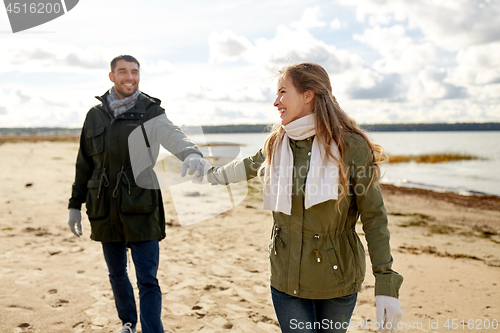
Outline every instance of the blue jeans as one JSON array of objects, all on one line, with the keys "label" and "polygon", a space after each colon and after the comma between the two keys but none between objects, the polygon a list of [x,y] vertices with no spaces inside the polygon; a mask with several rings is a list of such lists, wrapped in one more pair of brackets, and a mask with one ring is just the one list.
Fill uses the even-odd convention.
[{"label": "blue jeans", "polygon": [[156,277],[159,263],[159,240],[151,240],[153,241],[133,242],[103,242],[102,245],[105,259],[108,269],[110,282],[111,284],[119,317],[123,324],[130,322],[134,328],[137,323],[137,310],[132,287],[127,274],[127,257],[126,250],[128,246],[131,249],[132,257],[135,267],[140,301],[140,319],[143,333],[160,333],[164,332],[161,320],[161,306],[162,294]]},{"label": "blue jeans", "polygon": [[325,333],[330,332],[341,333],[346,332],[357,300],[357,293],[341,297],[329,299],[307,299],[295,297],[284,293],[271,286],[271,290],[272,300],[282,333]]}]

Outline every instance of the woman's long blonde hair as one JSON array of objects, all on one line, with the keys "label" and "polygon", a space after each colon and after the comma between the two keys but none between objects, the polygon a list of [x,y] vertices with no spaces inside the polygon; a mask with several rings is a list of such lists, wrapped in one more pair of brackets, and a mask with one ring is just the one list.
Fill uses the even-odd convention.
[{"label": "woman's long blonde hair", "polygon": [[[358,133],[368,144],[372,153],[373,167],[371,170],[371,176],[370,185],[376,183],[380,178],[380,163],[387,161],[387,155],[385,155],[381,146],[372,142],[354,120],[347,115],[340,107],[335,97],[332,93],[332,88],[328,74],[322,66],[312,63],[300,63],[283,68],[278,72],[279,80],[286,80],[287,76],[291,78],[294,86],[298,92],[303,93],[309,90],[315,91],[315,98],[313,112],[315,115],[315,138],[325,149],[329,156],[338,162],[340,168],[339,173],[339,183],[342,187],[338,200],[338,204],[345,195],[346,197],[348,184],[346,172],[347,166],[343,163],[343,158],[345,151],[345,139],[346,133]],[[271,167],[271,161],[281,140],[282,140],[285,132],[279,121],[272,127],[270,136],[267,139],[264,146],[264,151],[265,161],[261,166],[258,174],[262,174],[262,169]],[[338,147],[340,155],[340,160],[331,154],[331,145],[335,143]]]}]

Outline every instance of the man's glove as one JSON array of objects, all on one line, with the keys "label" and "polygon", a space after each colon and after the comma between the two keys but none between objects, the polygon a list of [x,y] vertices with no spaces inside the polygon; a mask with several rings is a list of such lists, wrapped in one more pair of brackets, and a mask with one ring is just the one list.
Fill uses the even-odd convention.
[{"label": "man's glove", "polygon": [[382,295],[378,295],[376,298],[376,307],[377,321],[380,325],[379,332],[395,333],[397,330],[397,324],[401,321],[403,313],[401,309],[400,303],[398,299],[394,297]]},{"label": "man's glove", "polygon": [[209,161],[203,158],[200,161],[203,166],[203,170],[201,174],[198,174],[198,172],[195,172],[192,182],[198,184],[208,184],[208,182],[207,175],[208,171],[212,166]]},{"label": "man's glove", "polygon": [[193,175],[196,171],[200,176],[203,173],[204,167],[202,163],[201,162],[202,157],[200,155],[196,154],[192,154],[188,155],[185,159],[182,164],[181,177],[184,177],[186,174],[188,168],[189,170],[189,175]]},{"label": "man's glove", "polygon": [[70,208],[69,211],[68,221],[67,222],[69,226],[72,233],[78,237],[80,237],[83,233],[82,234],[81,219],[81,214],[80,210],[72,208]]}]

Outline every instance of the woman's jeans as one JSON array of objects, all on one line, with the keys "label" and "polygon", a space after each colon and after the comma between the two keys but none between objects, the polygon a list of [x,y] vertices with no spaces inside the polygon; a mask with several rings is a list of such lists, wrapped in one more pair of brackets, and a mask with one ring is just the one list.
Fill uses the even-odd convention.
[{"label": "woman's jeans", "polygon": [[323,333],[330,332],[341,333],[346,332],[356,303],[357,293],[342,297],[320,300],[307,299],[291,296],[280,291],[271,286],[272,299],[280,327],[283,333]]},{"label": "woman's jeans", "polygon": [[109,277],[111,284],[119,317],[123,324],[130,322],[134,328],[137,323],[137,310],[132,287],[127,274],[127,257],[126,250],[128,246],[131,249],[132,257],[135,267],[140,300],[140,320],[143,333],[160,333],[164,332],[161,320],[161,300],[162,294],[156,277],[159,263],[159,240],[151,240],[153,241],[133,242],[103,242],[102,245],[105,259],[108,267]]}]

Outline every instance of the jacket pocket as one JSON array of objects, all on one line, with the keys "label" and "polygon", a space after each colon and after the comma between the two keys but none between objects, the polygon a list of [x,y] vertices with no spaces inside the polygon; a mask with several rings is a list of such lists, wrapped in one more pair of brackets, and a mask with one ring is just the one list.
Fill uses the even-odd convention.
[{"label": "jacket pocket", "polygon": [[102,126],[104,127],[100,127],[89,129],[86,131],[87,143],[89,155],[95,155],[103,152],[104,150],[104,135],[105,129],[106,127]]},{"label": "jacket pocket", "polygon": [[90,219],[96,219],[101,218],[107,215],[109,207],[105,201],[106,196],[104,192],[108,189],[102,185],[100,189],[101,181],[99,180],[89,180],[87,183],[88,192],[87,190],[86,204],[87,214]]},{"label": "jacket pocket", "polygon": [[300,285],[303,290],[314,292],[328,292],[338,290],[345,286],[342,268],[337,256],[338,252],[333,244],[330,236],[326,234],[319,234],[307,236],[303,243],[302,256],[300,264]]},{"label": "jacket pocket", "polygon": [[340,266],[335,249],[331,249],[326,252],[330,264],[329,268],[333,275],[337,280],[339,282],[343,282],[344,280],[342,269]]},{"label": "jacket pocket", "polygon": [[122,183],[120,191],[121,193],[121,211],[125,213],[151,213],[154,208],[152,193],[151,192],[152,190],[142,188],[135,185],[131,184],[130,185]]}]

